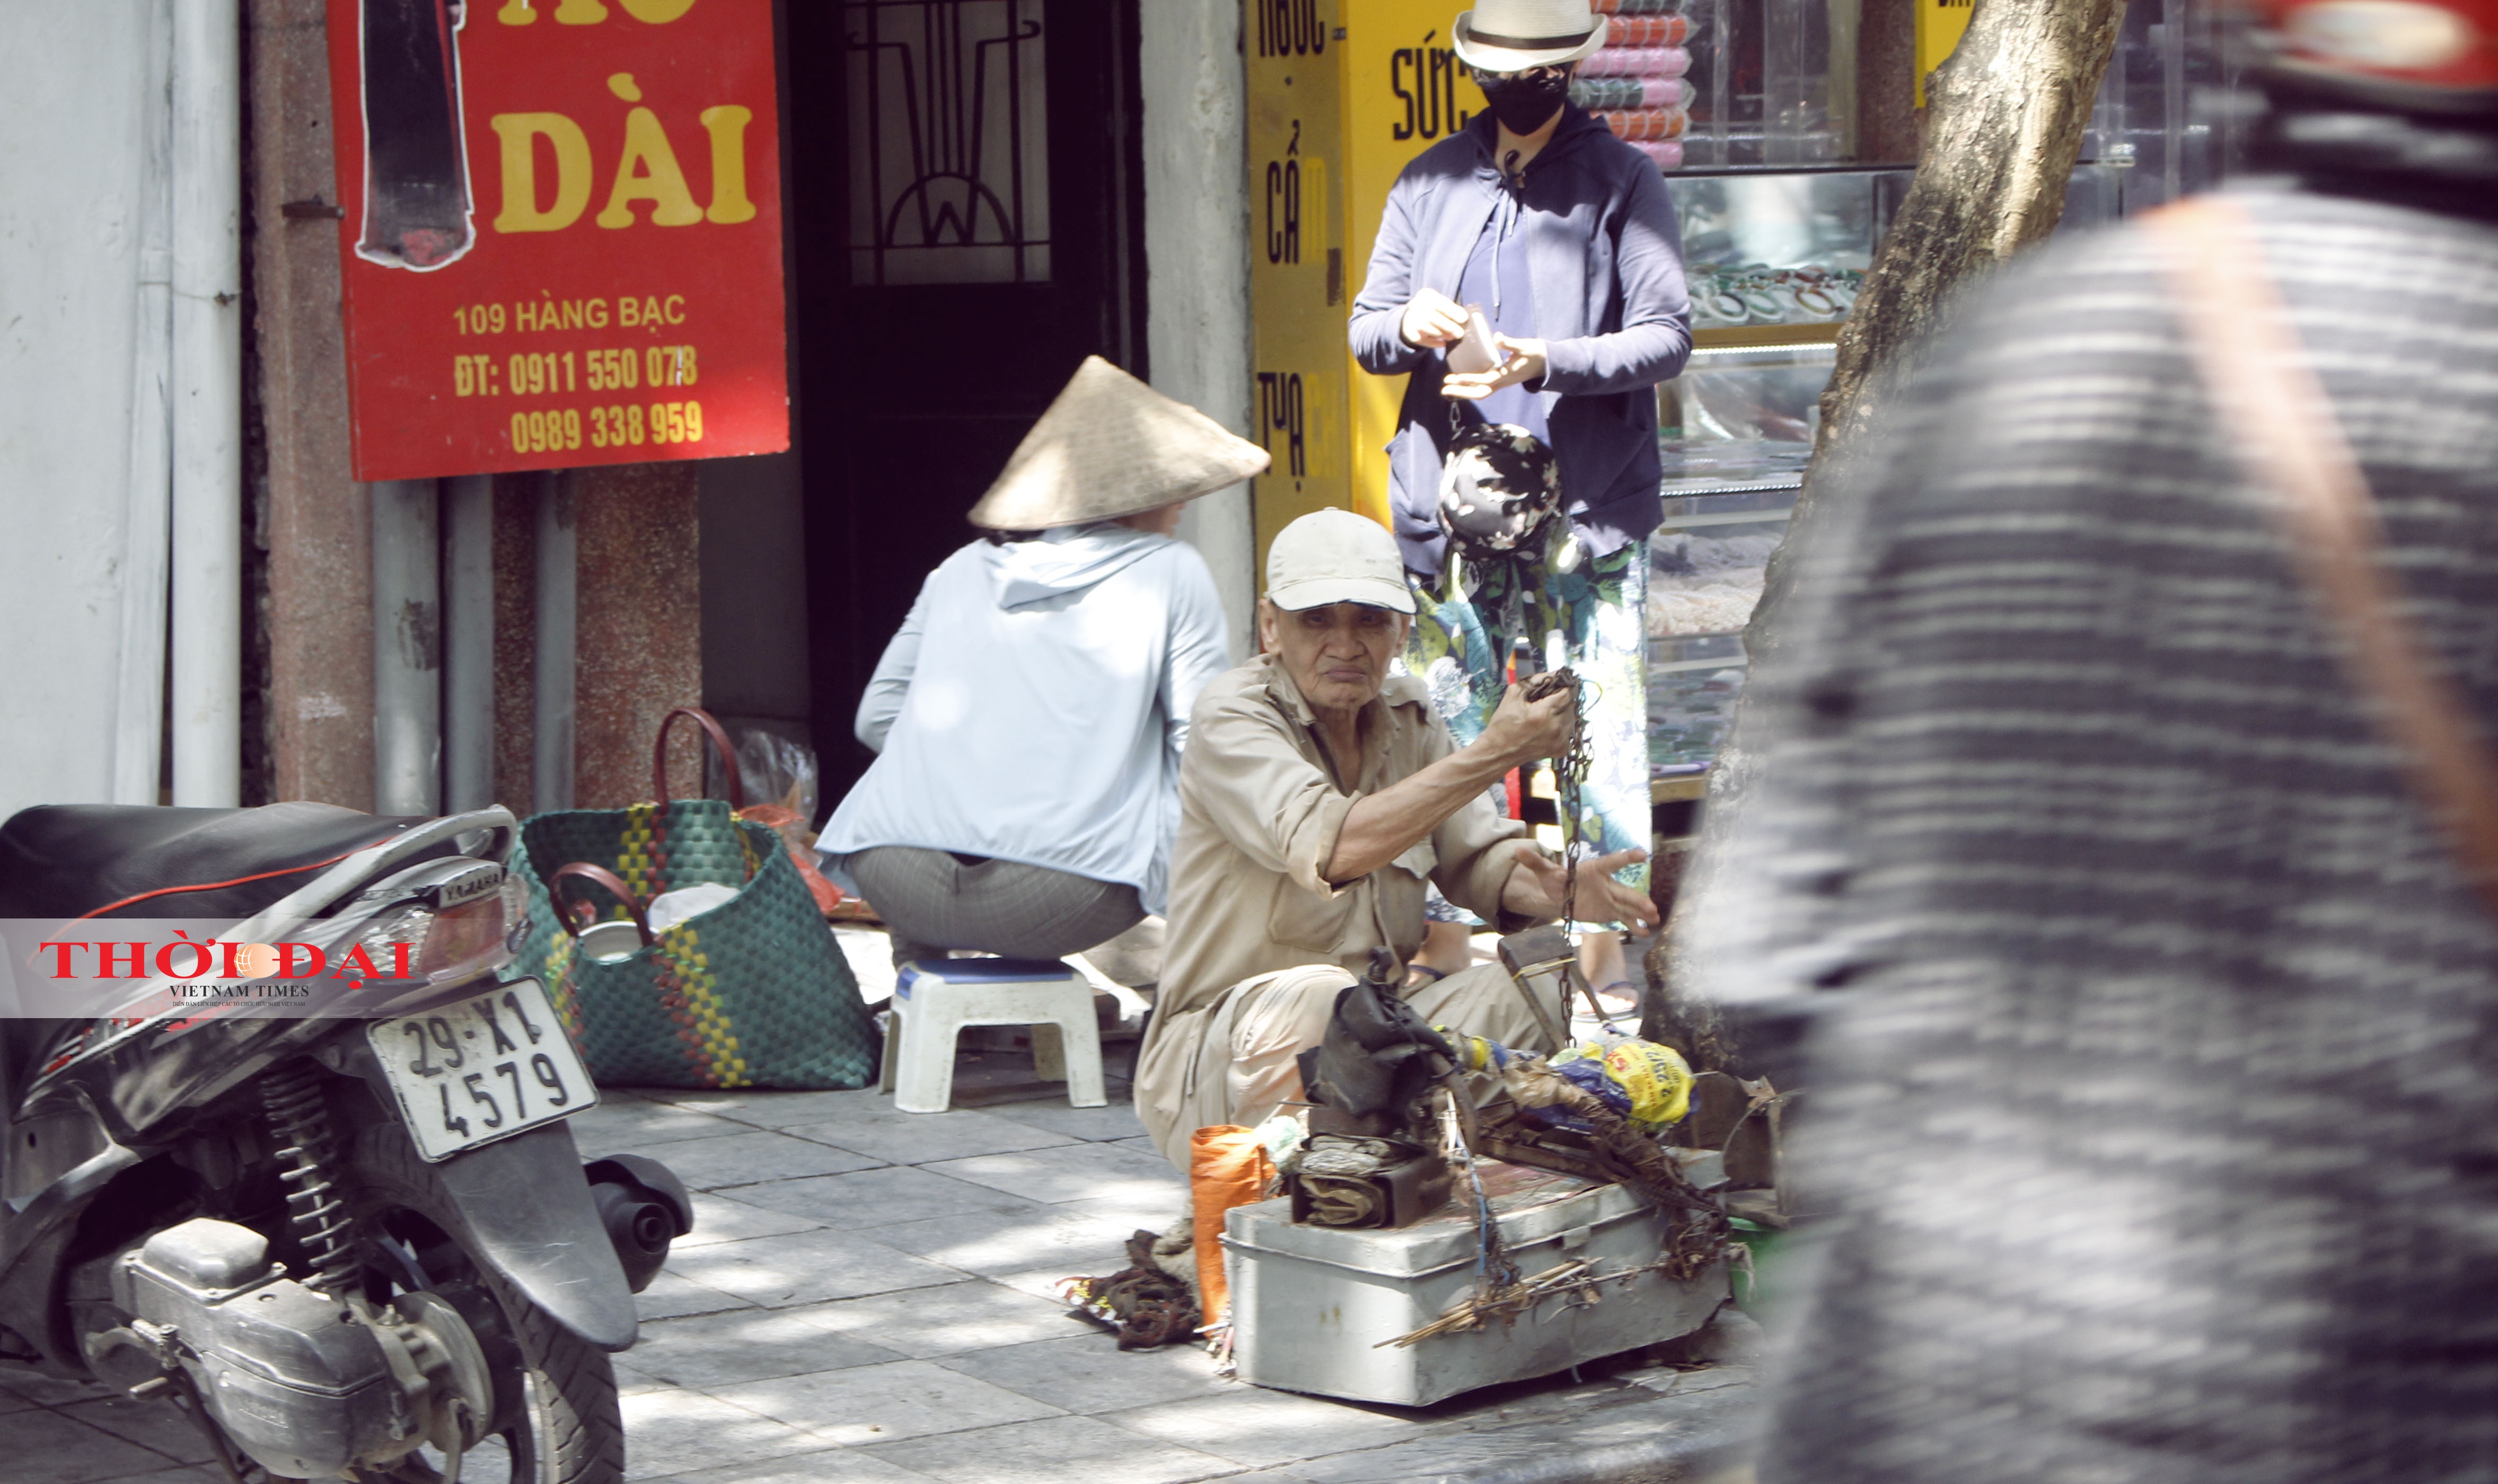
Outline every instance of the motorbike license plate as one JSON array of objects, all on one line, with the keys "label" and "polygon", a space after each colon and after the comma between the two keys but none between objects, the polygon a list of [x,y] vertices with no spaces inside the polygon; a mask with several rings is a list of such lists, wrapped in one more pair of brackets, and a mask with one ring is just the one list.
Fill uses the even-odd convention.
[{"label": "motorbike license plate", "polygon": [[488,993],[420,1014],[376,1024],[368,1030],[368,1042],[398,1098],[402,1118],[423,1158],[430,1163],[592,1108],[597,1101],[596,1088],[536,981],[521,980],[499,985]]}]

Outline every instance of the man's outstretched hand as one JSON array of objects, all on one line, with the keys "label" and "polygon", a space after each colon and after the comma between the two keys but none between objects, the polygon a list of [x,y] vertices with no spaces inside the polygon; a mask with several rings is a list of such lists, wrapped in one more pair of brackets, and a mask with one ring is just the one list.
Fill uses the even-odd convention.
[{"label": "man's outstretched hand", "polygon": [[[1646,849],[1630,848],[1580,862],[1575,915],[1581,922],[1622,922],[1644,931],[1655,930],[1662,919],[1648,893],[1614,880],[1612,872],[1649,858]],[[1561,915],[1569,872],[1529,842],[1518,842],[1515,865],[1502,893],[1502,905],[1510,911],[1542,919],[1556,919]]]},{"label": "man's outstretched hand", "polygon": [[1522,683],[1512,683],[1473,746],[1496,761],[1500,773],[1544,759],[1558,757],[1568,750],[1578,724],[1576,691],[1566,685],[1539,701],[1527,701]]}]

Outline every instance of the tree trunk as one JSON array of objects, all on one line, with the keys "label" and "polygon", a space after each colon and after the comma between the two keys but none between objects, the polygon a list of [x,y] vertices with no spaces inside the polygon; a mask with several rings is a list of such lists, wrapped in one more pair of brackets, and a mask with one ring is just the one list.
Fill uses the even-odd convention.
[{"label": "tree trunk", "polygon": [[[2000,263],[2054,232],[2095,99],[2120,33],[2124,0],[1976,0],[1969,28],[1953,54],[1926,79],[1930,103],[1917,171],[1839,338],[1835,370],[1823,396],[1814,456],[1789,523],[1788,539],[1769,566],[1763,594],[1745,632],[1746,650],[1756,665],[1778,654],[1797,552],[1830,500],[1842,497],[1848,469],[1881,417],[1887,391],[1915,369],[1955,319],[1970,290]],[[1749,707],[1739,706],[1737,725],[1711,772],[1701,846],[1685,870],[1669,940],[1681,940],[1721,876],[1721,847],[1750,780],[1743,716]],[[1662,944],[1650,963],[1651,982],[1681,992],[1714,994],[1704,950],[1677,960]],[[1663,993],[1652,996],[1649,1025],[1662,1030],[1675,1013]]]}]

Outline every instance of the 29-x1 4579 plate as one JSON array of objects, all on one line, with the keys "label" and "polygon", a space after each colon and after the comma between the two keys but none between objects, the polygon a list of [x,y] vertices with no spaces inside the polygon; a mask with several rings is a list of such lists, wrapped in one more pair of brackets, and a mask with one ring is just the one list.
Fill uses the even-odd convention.
[{"label": "29-x1 4579 plate", "polygon": [[590,1109],[597,1103],[597,1089],[536,980],[517,980],[467,999],[371,1026],[367,1037],[397,1097],[401,1115],[422,1157],[432,1162]]}]

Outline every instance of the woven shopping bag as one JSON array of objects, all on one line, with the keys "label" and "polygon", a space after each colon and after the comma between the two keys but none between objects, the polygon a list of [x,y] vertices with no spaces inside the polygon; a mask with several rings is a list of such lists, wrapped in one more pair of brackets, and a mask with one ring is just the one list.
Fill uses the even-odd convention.
[{"label": "woven shopping bag", "polygon": [[[846,960],[778,832],[735,817],[743,795],[733,749],[716,721],[698,709],[679,708],[663,718],[655,751],[655,803],[606,810],[571,810],[533,815],[524,823],[511,867],[529,891],[528,936],[505,975],[540,978],[597,1083],[611,1086],[818,1089],[863,1088],[877,1073],[879,1039]],[[694,719],[711,736],[729,778],[731,801],[668,798],[665,765],[668,727],[681,715]],[[735,897],[652,935],[643,909],[661,893],[707,883],[737,888]],[[578,946],[583,915],[605,925],[594,936],[613,941],[627,921],[636,929],[622,952]]]}]

